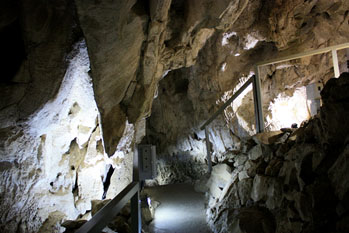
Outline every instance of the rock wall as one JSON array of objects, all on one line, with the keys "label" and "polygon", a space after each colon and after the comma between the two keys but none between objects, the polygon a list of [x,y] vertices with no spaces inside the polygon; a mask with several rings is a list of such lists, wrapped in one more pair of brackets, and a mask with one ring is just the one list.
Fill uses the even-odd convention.
[{"label": "rock wall", "polygon": [[338,79],[330,79],[321,93],[323,104],[319,115],[304,124],[298,129],[285,129],[281,131],[257,134],[250,138],[242,144],[240,151],[230,154],[226,163],[217,164],[213,167],[213,171],[207,184],[209,200],[207,214],[209,222],[214,232],[278,233],[289,232],[297,233],[304,232],[345,232],[349,230],[348,220],[349,209],[348,202],[349,188],[347,180],[348,174],[348,165],[345,160],[348,156],[348,138],[349,126],[345,119],[348,109],[349,74],[345,73]]},{"label": "rock wall", "polygon": [[[166,164],[167,159],[170,167],[174,167],[175,156],[182,158],[184,164],[188,161],[196,161],[204,167],[206,154],[205,149],[204,132],[198,128],[250,77],[255,73],[254,65],[258,62],[299,52],[347,42],[345,32],[349,30],[348,25],[348,14],[349,6],[347,1],[274,1],[264,2],[255,0],[250,1],[234,23],[223,30],[216,30],[199,53],[196,62],[193,66],[170,72],[160,81],[157,98],[154,102],[151,116],[148,121],[149,142],[157,145],[161,164]],[[329,53],[286,62],[261,68],[261,78],[263,101],[263,108],[266,131],[278,130],[282,127],[291,127],[292,122],[299,124],[310,117],[310,109],[306,98],[305,87],[311,83],[318,82],[325,84],[333,75],[332,59]],[[226,151],[234,150],[238,147],[241,140],[255,134],[255,124],[252,88],[250,87],[226,109],[224,113],[208,126],[212,146],[213,162],[217,163],[224,160]],[[347,71],[346,62],[348,60],[345,49],[337,52],[343,72]],[[188,174],[192,172],[190,166],[187,171],[175,172],[170,180],[175,181],[176,174]],[[166,178],[165,170],[164,165],[159,165],[160,172]],[[177,180],[184,180],[179,176]],[[193,174],[202,174],[200,171]],[[158,177],[159,182],[164,182]]]},{"label": "rock wall", "polygon": [[[89,218],[89,212],[91,208],[91,200],[114,196],[118,193],[131,181],[132,153],[131,148],[135,131],[132,125],[128,126],[117,149],[117,153],[111,157],[107,156],[104,150],[104,144],[100,129],[99,116],[93,93],[91,79],[88,73],[89,69],[89,59],[85,42],[83,41],[76,44],[72,52],[69,56],[69,65],[57,96],[32,115],[28,120],[17,125],[1,129],[1,223],[0,228],[2,232],[60,232],[64,229],[58,224],[65,219],[75,219],[86,214],[85,218]],[[115,171],[113,177],[107,177],[111,166]]]},{"label": "rock wall", "polygon": [[[165,104],[155,103],[155,107],[177,105],[174,109],[164,108],[160,111],[155,108],[153,116],[163,111],[168,117],[163,127],[160,121],[150,120],[150,127],[153,131],[151,140],[162,141],[159,145],[163,166],[159,183],[164,183],[194,179],[205,172],[205,154],[202,131],[197,129],[205,119],[217,109],[223,97],[228,97],[241,78],[250,76],[254,62],[276,56],[338,43],[347,42],[348,20],[348,2],[344,0],[328,1],[272,1],[248,0],[220,1],[206,0],[202,1],[162,0],[69,1],[65,0],[53,1],[4,1],[0,2],[0,35],[3,65],[0,88],[1,172],[1,231],[13,232],[62,231],[56,223],[64,219],[75,219],[90,209],[90,199],[110,198],[121,190],[131,180],[132,144],[140,142],[144,134],[144,119],[150,115],[154,98],[157,94],[166,96]],[[296,89],[320,78],[325,82],[331,77],[331,64],[328,54],[287,64],[287,70],[277,67],[270,67],[263,71],[262,80],[265,97],[263,106],[266,112],[270,102],[281,93],[291,96]],[[249,135],[253,130],[251,97],[248,93],[240,103],[238,114],[226,112],[226,116],[209,126],[215,164],[226,159],[226,150],[233,151],[238,148],[241,140],[236,134]],[[167,91],[158,86],[159,81],[168,73],[176,79],[177,90],[173,92],[171,83],[164,84]],[[280,85],[279,81],[287,72],[287,82]],[[178,157],[183,163],[179,168],[176,163]],[[289,86],[287,91],[283,89],[284,84]],[[345,53],[339,53],[342,61]],[[180,127],[172,127],[175,122]]]},{"label": "rock wall", "polygon": [[5,61],[0,85],[1,173],[1,231],[12,232],[58,232],[62,230],[58,223],[66,219],[89,218],[90,203],[92,199],[112,198],[131,181],[132,146],[144,136],[144,118],[150,114],[153,98],[157,89],[157,84],[165,71],[194,64],[199,51],[216,28],[233,23],[246,6],[247,1],[223,1],[217,4],[210,0],[204,2],[159,0],[153,1],[60,1],[50,2],[38,0],[34,1],[1,1],[0,25],[2,57]]}]

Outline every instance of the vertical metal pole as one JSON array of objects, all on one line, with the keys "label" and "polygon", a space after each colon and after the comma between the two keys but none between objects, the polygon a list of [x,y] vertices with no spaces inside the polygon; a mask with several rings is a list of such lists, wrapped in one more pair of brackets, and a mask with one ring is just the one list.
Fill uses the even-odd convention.
[{"label": "vertical metal pole", "polygon": [[[131,199],[131,232],[134,233],[141,233],[142,226],[141,219],[141,211],[139,199],[139,191],[137,191],[137,192]],[[138,147],[136,146],[134,147],[133,166],[133,181],[135,182],[139,182],[139,164],[138,151]]]},{"label": "vertical metal pole", "polygon": [[334,70],[334,74],[337,79],[340,75],[340,73],[338,59],[337,52],[334,48],[334,50],[332,50],[332,57]]},{"label": "vertical metal pole", "polygon": [[256,129],[257,133],[260,133],[264,131],[264,120],[262,106],[262,99],[261,88],[260,75],[259,68],[257,65],[255,68],[255,75],[253,81],[253,91],[254,103],[255,113]]},{"label": "vertical metal pole", "polygon": [[134,233],[141,233],[141,212],[139,200],[139,190],[131,199],[131,232]]},{"label": "vertical metal pole", "polygon": [[205,127],[205,133],[206,147],[207,153],[208,169],[208,174],[211,174],[212,170],[211,152],[209,137],[209,135],[207,127]]},{"label": "vertical metal pole", "polygon": [[349,72],[349,48],[347,48],[346,51],[346,72]]}]

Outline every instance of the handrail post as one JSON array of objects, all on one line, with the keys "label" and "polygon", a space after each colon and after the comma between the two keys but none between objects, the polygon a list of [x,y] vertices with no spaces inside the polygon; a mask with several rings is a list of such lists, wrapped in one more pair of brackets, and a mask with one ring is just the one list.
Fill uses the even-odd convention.
[{"label": "handrail post", "polygon": [[[134,233],[141,233],[142,226],[141,219],[141,213],[139,193],[140,187],[133,197],[131,199],[131,232]],[[133,166],[133,181],[135,182],[139,182],[139,186],[140,185],[139,178],[139,161],[138,150],[137,146],[134,147]]]},{"label": "handrail post", "polygon": [[340,75],[339,65],[338,60],[337,51],[338,50],[334,49],[332,51],[332,58],[333,62],[334,74],[335,78],[338,78]]},{"label": "handrail post", "polygon": [[211,174],[212,170],[211,152],[209,137],[209,135],[208,130],[206,125],[205,129],[205,133],[206,147],[207,154],[208,168],[208,174]]},{"label": "handrail post", "polygon": [[141,233],[141,211],[139,199],[139,191],[137,191],[133,197],[131,199],[131,232],[134,233]]},{"label": "handrail post", "polygon": [[262,104],[261,84],[260,79],[259,66],[256,66],[255,69],[255,74],[253,78],[253,87],[254,105],[255,113],[256,129],[257,133],[260,133],[264,131],[264,122]]}]

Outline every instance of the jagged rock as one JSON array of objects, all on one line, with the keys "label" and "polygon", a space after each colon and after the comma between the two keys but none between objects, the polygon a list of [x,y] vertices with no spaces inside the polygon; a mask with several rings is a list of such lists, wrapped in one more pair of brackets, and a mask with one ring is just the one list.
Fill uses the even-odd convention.
[{"label": "jagged rock", "polygon": [[241,180],[249,178],[248,172],[244,170],[240,169],[243,170],[239,172],[238,175],[239,180],[241,181]]},{"label": "jagged rock", "polygon": [[273,159],[275,160],[271,160],[265,170],[265,174],[268,176],[276,176],[278,175],[280,170],[283,165],[283,162],[282,161],[278,159]]},{"label": "jagged rock", "polygon": [[348,179],[349,175],[349,144],[348,144],[342,153],[334,164],[330,169],[328,173],[329,173],[329,177],[333,186],[335,187],[335,190],[336,194],[339,198],[341,200],[348,194],[349,190],[349,183]]},{"label": "jagged rock", "polygon": [[[344,73],[337,79],[332,79],[327,82],[324,88],[321,93],[321,96],[323,101],[323,105],[320,112],[320,118],[322,127],[326,133],[324,136],[327,142],[334,146],[337,145],[341,145],[347,137],[349,130],[349,123],[346,117],[349,112],[349,73]],[[335,121],[332,119],[336,119]]]},{"label": "jagged rock", "polygon": [[257,174],[254,178],[253,182],[253,186],[251,194],[251,198],[256,202],[266,198],[266,197],[268,190],[269,182],[270,178],[264,176],[258,175]]},{"label": "jagged rock", "polygon": [[86,220],[68,220],[64,222],[63,221],[62,226],[66,228],[65,233],[72,233],[76,231],[78,229],[85,223],[88,221]]},{"label": "jagged rock", "polygon": [[312,215],[312,206],[310,197],[302,193],[297,192],[295,196],[294,194],[295,206],[296,210],[297,209],[299,215],[303,221],[311,221]]},{"label": "jagged rock", "polygon": [[256,142],[260,144],[260,143],[267,144],[272,144],[276,142],[283,134],[282,131],[271,131],[269,132],[265,132],[256,134],[253,138],[254,138]]},{"label": "jagged rock", "polygon": [[105,199],[107,200],[92,200],[91,203],[92,209],[91,207],[91,212],[92,216],[93,216],[108,203],[112,200],[108,199]]},{"label": "jagged rock", "polygon": [[243,233],[243,232],[248,233],[274,233],[276,228],[275,220],[272,215],[268,210],[261,208],[257,208],[251,207],[253,208],[244,208],[240,209],[237,213],[229,212],[224,224],[224,232]]},{"label": "jagged rock", "polygon": [[209,187],[210,192],[213,197],[219,198],[221,195],[223,190],[230,181],[231,183],[232,178],[231,169],[228,165],[224,164],[220,164],[213,166],[212,171],[210,178],[207,183],[207,187]]},{"label": "jagged rock", "polygon": [[248,156],[250,160],[256,160],[262,156],[263,155],[262,152],[262,146],[259,144],[254,147],[248,152]]},{"label": "jagged rock", "polygon": [[253,183],[253,179],[249,178],[248,179],[244,179],[239,181],[238,184],[238,192],[240,200],[242,206],[244,206],[248,200],[249,200],[251,196],[251,192]]},{"label": "jagged rock", "polygon": [[237,167],[241,165],[245,165],[243,164],[247,161],[248,157],[245,155],[236,155],[234,158],[235,161],[234,166],[235,167]]}]

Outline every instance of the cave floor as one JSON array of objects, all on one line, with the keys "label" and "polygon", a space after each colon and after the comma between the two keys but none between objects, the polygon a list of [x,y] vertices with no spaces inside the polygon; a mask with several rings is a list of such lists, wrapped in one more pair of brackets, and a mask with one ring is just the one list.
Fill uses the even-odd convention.
[{"label": "cave floor", "polygon": [[155,217],[149,227],[149,233],[212,233],[206,222],[205,205],[205,197],[203,193],[199,193],[194,190],[194,187],[188,184],[174,184],[172,185],[160,186],[148,188],[145,189],[145,191],[151,199],[161,203],[155,210]]}]

